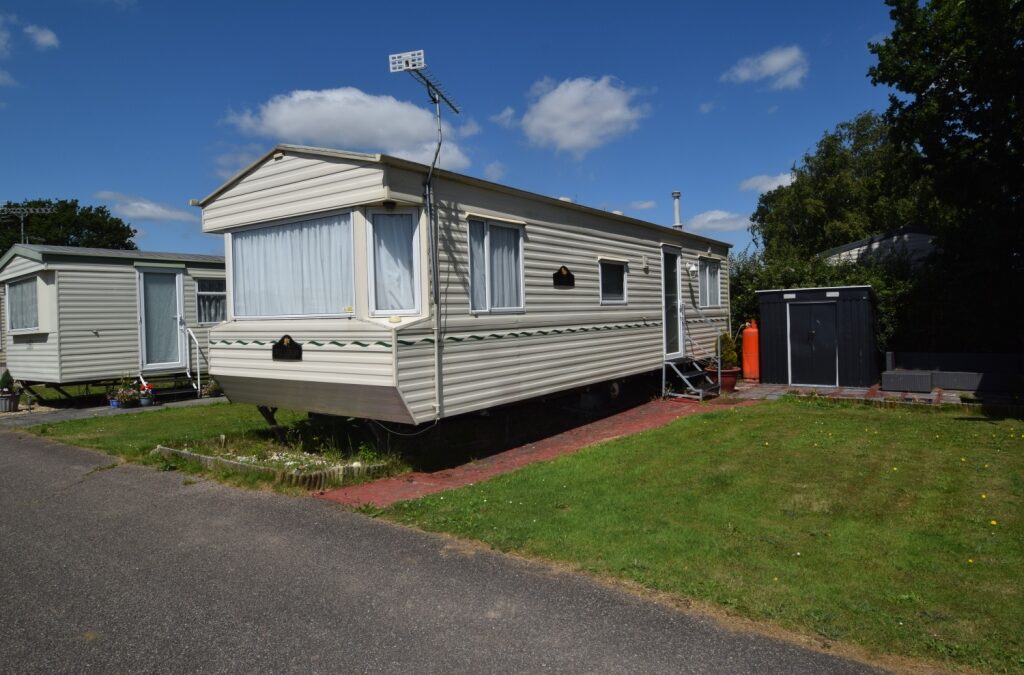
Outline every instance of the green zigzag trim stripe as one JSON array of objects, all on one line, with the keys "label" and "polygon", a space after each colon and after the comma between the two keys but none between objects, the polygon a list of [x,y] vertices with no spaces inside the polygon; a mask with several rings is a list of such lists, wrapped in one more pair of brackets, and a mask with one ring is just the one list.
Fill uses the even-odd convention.
[{"label": "green zigzag trim stripe", "polygon": [[[522,338],[526,337],[571,334],[642,328],[655,328],[661,325],[660,321],[643,323],[623,324],[557,329],[541,329],[533,331],[525,331],[502,333],[492,333],[484,335],[471,334],[466,336],[446,336],[443,341],[448,342],[461,343],[467,341],[481,341],[491,339]],[[306,344],[318,347],[332,345],[341,348],[351,346],[363,348],[378,346],[391,349],[392,342],[379,340],[372,342],[368,342],[357,340],[346,342],[335,340],[324,342],[316,340],[309,340]],[[262,346],[275,344],[258,340],[210,340],[210,346],[217,345],[230,346],[234,344],[245,346],[252,344]],[[425,337],[417,340],[397,339],[397,345],[408,347],[420,344],[434,344],[434,337]]]}]

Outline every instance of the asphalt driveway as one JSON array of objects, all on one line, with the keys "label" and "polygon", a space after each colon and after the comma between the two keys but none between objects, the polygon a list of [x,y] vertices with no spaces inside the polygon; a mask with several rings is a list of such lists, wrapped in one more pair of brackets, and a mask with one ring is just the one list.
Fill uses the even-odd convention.
[{"label": "asphalt driveway", "polygon": [[872,672],[864,666],[761,636],[730,632],[705,619],[692,617],[582,578],[365,517],[326,502],[230,488],[212,481],[131,465],[118,465],[108,456],[0,430],[0,663],[4,672],[420,672],[851,673]]}]

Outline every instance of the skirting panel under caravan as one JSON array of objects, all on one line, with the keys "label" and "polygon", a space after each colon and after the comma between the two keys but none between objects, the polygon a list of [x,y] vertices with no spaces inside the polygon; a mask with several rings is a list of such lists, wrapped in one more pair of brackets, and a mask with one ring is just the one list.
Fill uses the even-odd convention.
[{"label": "skirting panel under caravan", "polygon": [[225,390],[232,403],[245,403],[328,414],[338,414],[338,410],[344,410],[346,415],[401,423],[416,424],[413,416],[397,388],[391,387],[329,382],[244,377],[215,374],[217,380]]}]

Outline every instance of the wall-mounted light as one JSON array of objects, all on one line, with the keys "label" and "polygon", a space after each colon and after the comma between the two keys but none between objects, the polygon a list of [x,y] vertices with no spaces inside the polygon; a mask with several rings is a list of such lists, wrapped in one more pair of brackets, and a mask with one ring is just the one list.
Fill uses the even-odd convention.
[{"label": "wall-mounted light", "polygon": [[697,274],[698,268],[694,263],[690,263],[686,268],[687,272],[691,278],[695,278]]}]

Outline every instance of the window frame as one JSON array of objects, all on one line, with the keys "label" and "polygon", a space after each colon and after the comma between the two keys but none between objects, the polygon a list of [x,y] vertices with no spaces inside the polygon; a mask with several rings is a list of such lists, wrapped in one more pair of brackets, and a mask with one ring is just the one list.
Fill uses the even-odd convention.
[{"label": "window frame", "polygon": [[[388,209],[384,208],[367,209],[365,218],[366,226],[368,311],[369,317],[412,316],[421,316],[423,307],[422,296],[421,259],[422,255],[421,244],[421,226],[419,209],[405,208]],[[413,279],[414,309],[402,310],[379,310],[376,306],[376,264],[374,254],[374,226],[373,217],[380,214],[387,215],[412,214],[414,227],[413,246]]]},{"label": "window frame", "polygon": [[[356,282],[355,228],[356,224],[354,208],[316,214],[307,214],[300,217],[272,222],[261,223],[239,228],[226,234],[225,246],[226,260],[226,288],[228,304],[227,308],[228,320],[255,321],[287,319],[304,319],[347,318],[355,316],[357,287]],[[251,231],[298,224],[308,221],[346,215],[350,216],[349,238],[352,254],[351,281],[353,292],[351,312],[315,314],[238,315],[235,311],[235,297],[236,286],[234,282],[235,270],[235,258],[233,248],[234,236]]]},{"label": "window frame", "polygon": [[[229,313],[228,306],[228,297],[229,291],[227,279],[214,276],[198,276],[192,275],[195,286],[196,318],[196,325],[202,327],[213,326],[226,321]],[[224,296],[224,316],[220,321],[204,322],[200,320],[200,295],[213,296]],[[203,281],[224,281],[224,291],[213,292],[200,290],[200,283]]]},{"label": "window frame", "polygon": [[[600,305],[605,306],[619,306],[628,305],[628,287],[629,265],[628,260],[614,258],[598,257],[598,264],[599,297]],[[614,265],[622,268],[622,300],[606,299],[604,295],[604,265]]]},{"label": "window frame", "polygon": [[[525,228],[523,224],[491,220],[484,218],[468,218],[466,231],[467,235],[467,257],[469,261],[469,271],[467,288],[470,311],[471,315],[492,314],[516,314],[525,313],[525,259],[524,250]],[[517,231],[519,260],[519,286],[520,304],[515,307],[493,307],[491,301],[490,240],[490,227],[499,227]],[[474,268],[472,250],[472,223],[482,224],[484,228],[484,270],[485,300],[486,308],[481,309],[473,308],[473,272]]]},{"label": "window frame", "polygon": [[[5,295],[4,299],[5,303],[5,327],[8,334],[13,335],[18,335],[35,334],[43,332],[40,327],[41,320],[41,316],[39,301],[40,297],[39,284],[39,278],[38,274],[33,274],[26,277],[10,280],[5,283]],[[10,306],[12,285],[31,283],[34,283],[35,292],[36,314],[36,326],[15,328],[11,325],[12,315]]]},{"label": "window frame", "polygon": [[[698,302],[700,308],[718,308],[722,307],[721,296],[721,260],[715,258],[700,256],[698,259]],[[715,304],[708,302],[709,298],[705,297],[705,287],[707,288],[709,294],[711,286],[709,282],[706,286],[704,280],[706,272],[712,264],[715,270],[716,285]]]}]

